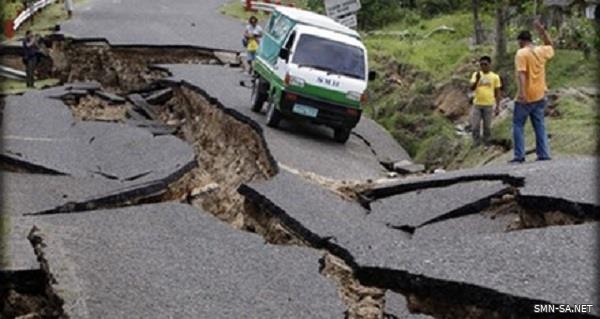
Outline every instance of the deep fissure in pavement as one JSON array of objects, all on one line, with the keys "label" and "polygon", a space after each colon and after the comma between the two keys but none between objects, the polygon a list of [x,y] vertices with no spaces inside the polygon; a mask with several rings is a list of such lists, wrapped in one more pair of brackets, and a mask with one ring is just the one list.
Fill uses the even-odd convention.
[{"label": "deep fissure in pavement", "polygon": [[[173,94],[165,101],[154,105],[160,124],[170,126],[175,134],[192,145],[195,151],[197,166],[171,184],[165,193],[147,194],[137,200],[112,198],[100,205],[89,203],[65,207],[52,213],[132,205],[141,203],[176,200],[183,201],[207,211],[236,228],[259,233],[270,243],[302,245],[328,251],[321,261],[321,274],[337,282],[341,298],[347,304],[348,318],[382,318],[386,289],[394,289],[407,296],[409,307],[416,312],[428,313],[438,318],[507,318],[493,309],[479,306],[468,300],[462,303],[458,299],[446,300],[425,293],[436,286],[436,281],[428,282],[428,288],[413,289],[414,277],[404,285],[391,285],[373,277],[386,276],[388,270],[358,270],[351,257],[341,248],[320,239],[311,238],[280,219],[281,214],[273,214],[275,207],[266,201],[259,205],[250,202],[237,191],[241,184],[268,179],[277,173],[278,167],[268,150],[260,126],[248,118],[212,100],[200,89],[184,83],[178,84],[159,80],[168,75],[165,71],[149,65],[165,63],[217,63],[210,50],[187,48],[183,49],[171,48],[110,47],[104,43],[91,43],[58,41],[53,44],[54,74],[64,81],[94,80],[100,82],[102,88],[127,97],[128,101],[114,104],[93,94],[78,92],[75,97],[64,99],[78,120],[96,120],[121,122],[131,118],[129,110],[135,106],[133,92],[148,98],[148,93],[160,91],[168,85]],[[492,201],[484,205],[493,213],[517,214],[522,221],[512,229],[579,223],[579,219],[571,219],[576,205],[564,204],[574,209],[566,212],[547,210],[534,212],[530,209],[522,209],[531,198],[518,199],[507,197],[502,201]],[[428,187],[442,187],[468,180],[501,180],[515,187],[521,187],[524,180],[507,175],[486,175],[434,182],[420,183],[370,191],[356,190],[353,185],[335,185],[340,193],[351,199],[363,200],[363,204],[373,200]],[[396,276],[390,282],[394,282],[401,277]],[[1,301],[10,300],[3,295]]]},{"label": "deep fissure in pavement", "polygon": [[30,270],[6,271],[0,271],[0,318],[30,318],[53,319],[62,319],[67,317],[63,309],[63,301],[54,290],[52,285],[55,281],[45,256],[45,245],[38,229],[34,227],[28,235],[28,239],[32,246],[32,249],[40,265],[40,269]]},{"label": "deep fissure in pavement", "polygon": [[[359,319],[373,318],[371,319],[383,318],[385,302],[385,290],[361,284],[356,278],[352,267],[348,266],[345,261],[324,250],[324,255],[320,260],[320,274],[336,282],[338,289],[338,294],[346,306],[346,318]],[[282,222],[274,215],[269,210],[276,208],[263,206],[266,202],[259,204],[247,199],[244,202],[244,211],[247,217],[244,229],[260,234],[270,244],[306,246],[322,250],[321,246],[312,244]]]},{"label": "deep fissure in pavement", "polygon": [[258,128],[253,126],[250,120],[240,115],[210,102],[190,86],[173,86],[174,96],[159,111],[161,119],[166,123],[173,123],[177,128],[177,135],[192,145],[196,154],[197,167],[172,186],[164,197],[165,200],[176,199],[184,200],[195,206],[200,207],[240,229],[244,223],[243,197],[237,193],[237,188],[243,183],[255,180],[265,180],[276,174],[277,167]]},{"label": "deep fissure in pavement", "polygon": [[131,92],[146,89],[157,80],[166,77],[169,73],[153,65],[175,63],[206,63],[219,64],[212,50],[192,47],[136,46],[113,46],[103,42],[95,42],[75,41],[67,39],[52,41],[50,52],[53,64],[51,76],[59,78],[63,83],[69,83],[77,81],[94,80],[100,82],[104,88],[116,92]]}]

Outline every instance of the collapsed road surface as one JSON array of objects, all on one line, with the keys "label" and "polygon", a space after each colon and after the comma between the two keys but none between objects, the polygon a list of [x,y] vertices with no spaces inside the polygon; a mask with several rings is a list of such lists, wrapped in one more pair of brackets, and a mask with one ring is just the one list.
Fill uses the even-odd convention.
[{"label": "collapsed road surface", "polygon": [[[530,318],[534,304],[597,304],[595,248],[599,208],[594,171],[597,158],[576,158],[514,166],[491,167],[400,179],[383,184],[366,182],[385,175],[389,164],[409,158],[386,132],[365,118],[345,146],[333,143],[324,129],[289,125],[277,130],[264,127],[264,117],[249,111],[250,90],[238,84],[247,79],[233,63],[223,62],[209,49],[179,55],[169,46],[162,57],[160,44],[181,44],[232,49],[239,38],[192,32],[170,38],[193,15],[196,26],[209,30],[215,26],[232,35],[234,22],[213,13],[222,1],[209,1],[203,10],[195,10],[197,1],[185,0],[172,5],[156,0],[138,11],[140,0],[121,0],[119,6],[90,0],[64,28],[83,37],[105,38],[125,46],[80,41],[55,47],[64,65],[57,72],[63,82],[60,86],[6,98],[2,114],[2,217],[9,220],[2,251],[6,257],[0,265],[0,317],[85,318],[175,317],[332,318]],[[129,20],[134,16],[155,17],[162,12],[171,23],[139,24],[128,32],[117,26],[80,28],[74,26],[89,18],[91,27],[108,18]],[[592,312],[568,317],[600,317],[599,309],[592,307]],[[188,13],[179,21],[174,17],[182,10]]]}]

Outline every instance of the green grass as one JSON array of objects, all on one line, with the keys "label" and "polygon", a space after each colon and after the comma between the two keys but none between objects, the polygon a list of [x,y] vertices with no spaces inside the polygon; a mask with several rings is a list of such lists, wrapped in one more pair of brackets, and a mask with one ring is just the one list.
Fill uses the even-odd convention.
[{"label": "green grass", "polygon": [[[17,39],[22,38],[27,30],[31,30],[32,32],[44,35],[51,33],[52,32],[48,30],[68,18],[66,11],[64,9],[64,4],[56,2],[41,10],[34,16],[34,20],[29,20],[19,27],[13,39]],[[74,0],[74,5],[76,6],[83,4],[87,0]],[[5,41],[11,39],[5,39],[3,35],[1,35],[0,40]]]},{"label": "green grass", "polygon": [[[407,13],[399,22],[391,24],[379,31],[384,32],[403,32],[407,36],[401,37],[390,35],[369,34],[364,37],[364,42],[372,56],[383,56],[398,62],[412,65],[420,70],[429,74],[436,80],[443,80],[449,78],[457,67],[468,62],[468,58],[473,55],[468,38],[472,32],[472,16],[467,13],[462,13],[437,17],[430,20],[424,20]],[[425,38],[432,30],[443,26],[452,28],[455,32],[440,31]],[[377,61],[370,61],[377,68]],[[474,48],[476,52],[481,50]]]},{"label": "green grass", "polygon": [[[26,83],[24,81],[20,81],[9,79],[0,78],[0,94],[6,95],[17,94],[23,93],[31,89],[26,87]],[[35,84],[35,89],[42,89],[42,88],[56,85],[59,83],[59,79],[45,79],[43,80],[39,80],[35,81],[34,86]]]},{"label": "green grass", "polygon": [[[600,126],[600,119],[597,101],[583,97],[565,96],[559,102],[558,109],[561,115],[557,117],[546,117],[547,134],[551,135],[550,144],[551,152],[553,157],[561,157],[575,155],[600,156],[597,145],[598,137],[597,133]],[[466,138],[464,150],[460,153],[448,167],[454,168],[479,166],[487,162],[493,163],[506,161],[512,157],[512,151],[504,152],[497,148],[485,149],[481,147],[470,149],[470,140]],[[508,116],[492,127],[492,138],[501,139],[512,141],[512,117]],[[531,125],[528,120],[525,127],[526,150],[535,150],[535,135]],[[530,154],[529,158],[534,159],[536,154]]]},{"label": "green grass", "polygon": [[[420,98],[424,101],[435,99],[440,87],[454,78],[466,80],[477,67],[473,62],[485,54],[494,56],[492,43],[474,47],[468,42],[472,34],[472,18],[470,13],[458,13],[444,15],[430,19],[421,19],[414,13],[406,12],[399,20],[374,33],[368,33],[363,37],[369,52],[369,66],[380,74],[380,78],[369,85],[371,98],[365,112],[388,129],[413,158],[429,167],[444,166],[451,168],[470,167],[510,158],[511,154],[499,146],[490,148],[473,148],[470,136],[458,136],[454,131],[454,123],[433,112],[424,102],[423,109],[407,106],[412,99]],[[596,130],[598,118],[593,100],[565,97],[560,102],[561,118],[547,118],[548,131],[553,137],[551,143],[553,154],[558,156],[566,154],[596,155]],[[596,53],[587,58],[580,50],[556,50],[555,57],[547,63],[547,75],[548,85],[551,90],[567,87],[595,86],[598,70]],[[512,131],[511,115],[493,126],[493,138],[510,143]],[[512,59],[501,70],[509,88],[509,96],[514,92],[514,83]],[[526,128],[527,148],[531,149],[535,145],[533,132],[529,124]],[[432,30],[441,26],[452,27],[456,32],[441,31],[425,38]],[[517,49],[516,42],[508,41],[508,54],[511,58]],[[493,27],[493,17],[487,16],[483,19],[487,29]],[[401,78],[402,85],[388,82],[392,76]]]},{"label": "green grass", "polygon": [[555,55],[547,64],[546,70],[547,74],[548,85],[550,89],[562,87],[593,86],[597,84],[598,65],[592,61],[598,61],[597,55],[593,53],[591,57],[586,58],[581,51],[571,50],[556,50]]}]

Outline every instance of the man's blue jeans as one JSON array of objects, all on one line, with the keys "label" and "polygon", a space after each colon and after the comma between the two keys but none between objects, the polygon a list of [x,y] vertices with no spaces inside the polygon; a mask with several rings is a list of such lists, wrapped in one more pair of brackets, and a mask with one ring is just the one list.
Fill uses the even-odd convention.
[{"label": "man's blue jeans", "polygon": [[524,128],[527,118],[531,117],[531,122],[535,132],[536,142],[536,152],[538,160],[550,159],[550,153],[548,139],[545,129],[544,116],[544,109],[546,105],[546,100],[545,98],[536,102],[524,103],[515,102],[513,118],[513,131],[514,153],[514,159],[521,160],[525,160],[525,145]]}]

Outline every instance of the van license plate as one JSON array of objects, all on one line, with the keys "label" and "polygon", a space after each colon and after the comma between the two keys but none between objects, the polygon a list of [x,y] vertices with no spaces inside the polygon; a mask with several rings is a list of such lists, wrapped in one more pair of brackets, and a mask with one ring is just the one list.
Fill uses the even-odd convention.
[{"label": "van license plate", "polygon": [[314,118],[317,117],[318,111],[318,109],[300,104],[295,104],[293,107],[293,112],[295,113]]}]

